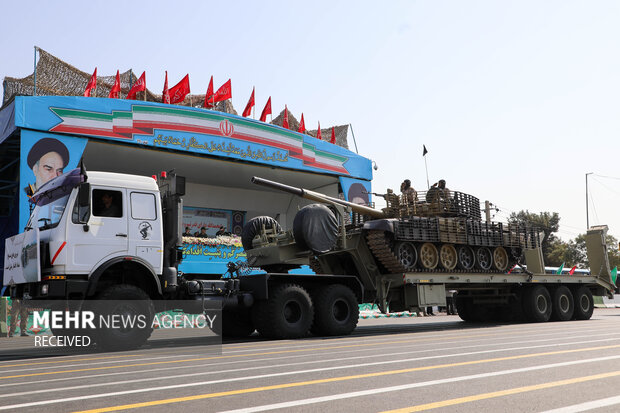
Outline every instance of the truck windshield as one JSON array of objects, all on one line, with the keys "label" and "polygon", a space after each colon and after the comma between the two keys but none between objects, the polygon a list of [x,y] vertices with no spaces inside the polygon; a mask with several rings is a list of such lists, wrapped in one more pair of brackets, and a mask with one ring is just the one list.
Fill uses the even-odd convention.
[{"label": "truck windshield", "polygon": [[38,226],[40,230],[44,230],[56,227],[61,219],[66,207],[67,202],[69,198],[69,193],[44,205],[37,205],[34,210],[30,218],[29,227]]}]

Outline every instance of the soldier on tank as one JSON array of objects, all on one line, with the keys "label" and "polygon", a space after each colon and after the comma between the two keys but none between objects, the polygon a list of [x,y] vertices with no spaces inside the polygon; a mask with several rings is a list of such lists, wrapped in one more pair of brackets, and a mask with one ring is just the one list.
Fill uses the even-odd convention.
[{"label": "soldier on tank", "polygon": [[417,200],[417,191],[411,186],[411,182],[409,179],[405,179],[401,184],[400,189],[404,203],[409,205],[413,205]]}]

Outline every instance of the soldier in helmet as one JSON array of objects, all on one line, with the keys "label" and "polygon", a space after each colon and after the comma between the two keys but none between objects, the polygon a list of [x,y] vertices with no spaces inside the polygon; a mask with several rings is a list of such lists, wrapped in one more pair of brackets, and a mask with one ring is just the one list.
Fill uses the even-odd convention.
[{"label": "soldier in helmet", "polygon": [[402,196],[403,201],[404,201],[409,205],[413,205],[417,200],[417,193],[413,187],[411,186],[411,182],[409,179],[405,179],[401,184],[400,189]]}]

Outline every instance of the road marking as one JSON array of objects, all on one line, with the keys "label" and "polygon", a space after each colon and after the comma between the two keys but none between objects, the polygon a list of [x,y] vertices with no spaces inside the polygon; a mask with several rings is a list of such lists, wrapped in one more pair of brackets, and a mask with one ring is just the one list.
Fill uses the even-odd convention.
[{"label": "road marking", "polygon": [[[544,356],[620,348],[620,344],[605,346],[594,347],[510,356],[487,359],[418,367],[370,373],[336,377],[299,382],[288,383],[212,393],[132,404],[104,408],[85,411],[81,413],[105,412],[159,405],[233,395],[252,393],[271,390],[299,387],[317,384],[329,383],[407,373],[418,371],[424,371],[462,366],[474,365],[502,361],[525,359]],[[151,392],[196,386],[201,386],[212,383],[210,380],[205,382],[188,383],[107,393],[90,395],[83,395],[76,397],[40,401],[0,407],[0,410],[4,410],[25,407],[105,397],[113,397],[121,395]]]},{"label": "road marking", "polygon": [[[128,372],[119,372],[89,375],[67,377],[52,379],[8,383],[0,384],[0,387],[21,386],[32,384],[41,384],[60,381],[79,380],[119,375],[136,374],[147,373],[151,372],[184,369],[188,367],[185,366],[174,366],[161,368],[140,370]],[[240,360],[228,361],[224,363],[206,363],[192,366],[192,368],[198,368],[230,364],[261,362],[263,361],[272,362],[278,360],[294,358],[298,358],[300,355],[287,355],[289,356],[244,360]],[[330,360],[312,360],[303,362],[264,366],[241,369],[242,370],[269,368],[276,368],[296,364],[307,364],[340,361],[351,359],[367,358],[367,355],[345,358],[341,358]],[[436,349],[426,349],[422,350],[412,350],[394,353],[373,355],[376,357],[388,357],[409,354],[431,352],[436,352]],[[507,343],[492,343],[493,346],[497,345],[542,342],[555,340],[552,338],[549,339],[514,341]],[[468,348],[488,347],[490,344],[479,344],[475,345],[451,347],[442,348],[442,350],[462,350]],[[564,343],[554,343],[553,346],[616,340],[613,338],[606,339]],[[366,349],[358,349],[356,350],[345,350],[349,353],[367,351]],[[586,335],[582,336],[574,336],[570,338],[592,337],[596,337],[596,335]],[[344,351],[336,351],[334,352],[328,352],[322,354],[339,354]],[[214,374],[210,370],[204,374]],[[599,335],[609,336],[609,333]],[[502,351],[506,348],[502,348],[497,351]],[[108,383],[98,384],[99,385],[105,385]]]},{"label": "road marking", "polygon": [[[483,400],[511,395],[539,390],[579,383],[613,377],[620,376],[620,370],[611,372],[556,381],[521,387],[486,393],[430,403],[381,412],[384,413],[403,413],[418,412],[443,407]],[[566,410],[560,410],[563,412]]]},{"label": "road marking", "polygon": [[614,396],[616,397],[611,397],[578,404],[574,405],[546,411],[540,413],[577,413],[594,409],[620,404],[620,396]]},{"label": "road marking", "polygon": [[[259,375],[257,376],[245,376],[234,378],[207,381],[202,384],[213,384],[227,382],[242,381],[284,376],[356,368],[428,360],[433,360],[443,358],[459,357],[509,351],[534,349],[543,347],[558,346],[557,344],[542,345],[508,348],[495,349],[473,352],[439,355],[373,362],[349,365],[334,366],[297,371],[292,371]],[[185,374],[162,377],[151,377],[105,383],[98,383],[97,387],[119,385],[149,381],[166,380],[207,375],[212,375],[226,373],[243,372],[251,370],[288,367],[305,364],[328,363],[364,358],[368,358],[368,355],[344,358],[317,360],[266,366],[245,367],[238,369],[233,369]],[[91,385],[69,386],[68,387],[50,388],[14,393],[7,393],[2,395],[4,398],[18,396],[28,394],[28,395],[81,389],[93,387]],[[584,341],[560,344],[563,345],[570,345],[615,340],[617,339],[608,339]],[[401,353],[390,353],[389,356],[401,355],[406,354],[410,355],[415,352],[403,352]],[[435,351],[433,348],[419,352],[426,352]]]},{"label": "road marking", "polygon": [[[601,357],[584,360],[578,360],[514,369],[449,378],[387,387],[344,393],[279,403],[231,410],[219,413],[252,413],[271,410],[295,407],[312,404],[345,399],[379,394],[383,393],[399,391],[450,383],[499,376],[567,366],[581,364],[619,359],[620,355],[615,356]],[[564,413],[564,410],[553,413]]]}]

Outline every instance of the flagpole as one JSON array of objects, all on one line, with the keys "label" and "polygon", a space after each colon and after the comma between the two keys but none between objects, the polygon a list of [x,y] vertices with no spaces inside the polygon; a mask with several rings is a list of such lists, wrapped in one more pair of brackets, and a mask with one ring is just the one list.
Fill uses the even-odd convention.
[{"label": "flagpole", "polygon": [[427,161],[425,156],[424,155],[425,165],[426,172],[427,184],[427,189],[430,189],[429,177],[428,174]]},{"label": "flagpole", "polygon": [[37,67],[36,63],[37,57],[37,47],[35,44],[34,49],[34,72],[33,70],[34,76],[34,85],[33,96],[36,96],[36,91],[37,77],[36,79],[37,71]]}]

